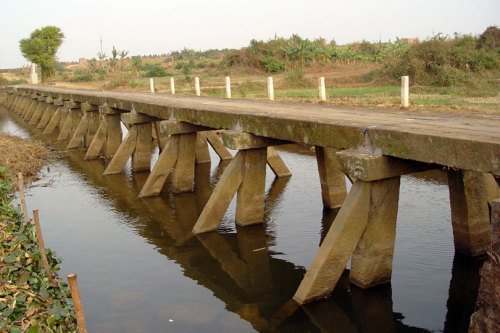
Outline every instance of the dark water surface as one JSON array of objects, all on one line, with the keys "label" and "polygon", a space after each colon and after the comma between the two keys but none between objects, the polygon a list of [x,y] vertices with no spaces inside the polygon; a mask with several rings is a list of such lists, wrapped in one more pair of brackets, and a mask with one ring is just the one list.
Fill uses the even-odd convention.
[{"label": "dark water surface", "polygon": [[104,160],[84,161],[82,150],[68,150],[52,136],[41,136],[40,131],[29,128],[2,109],[0,113],[0,131],[40,139],[56,149],[59,155],[42,171],[44,178],[28,191],[28,207],[39,208],[46,246],[52,248],[63,260],[61,275],[77,272],[89,332],[249,332],[253,331],[300,332],[466,332],[477,292],[479,262],[454,254],[446,177],[441,171],[402,177],[392,285],[365,291],[349,285],[346,272],[330,299],[300,308],[290,300],[335,216],[333,211],[323,211],[316,162],[313,156],[285,151],[280,153],[294,175],[290,179],[275,179],[268,169],[266,192],[266,216],[264,225],[241,228],[234,227],[234,201],[219,232],[194,237],[190,232],[226,163],[219,164],[217,156],[212,154],[212,164],[197,165],[195,193],[172,194],[167,187],[159,198],[139,199],[138,194],[149,173],[132,174],[128,168],[124,174],[103,177]]}]

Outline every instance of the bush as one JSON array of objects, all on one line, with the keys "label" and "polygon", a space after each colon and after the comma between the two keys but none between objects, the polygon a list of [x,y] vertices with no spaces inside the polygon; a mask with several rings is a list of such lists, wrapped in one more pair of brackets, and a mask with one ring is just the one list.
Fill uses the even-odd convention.
[{"label": "bush", "polygon": [[500,53],[493,51],[488,51],[477,48],[477,38],[467,35],[463,36],[457,35],[453,38],[445,38],[439,34],[431,39],[418,44],[411,45],[401,56],[395,57],[387,62],[379,76],[385,76],[394,80],[398,80],[402,75],[409,75],[414,83],[425,85],[444,86],[453,86],[469,84],[473,78],[473,74],[477,76],[486,70],[496,71],[500,69]]},{"label": "bush", "polygon": [[77,82],[90,82],[94,80],[94,78],[92,74],[88,71],[76,71],[72,81]]},{"label": "bush", "polygon": [[285,63],[281,61],[272,56],[266,56],[262,62],[262,64],[264,68],[267,72],[274,73],[278,73],[284,71],[285,67]]},{"label": "bush", "polygon": [[312,82],[304,77],[304,73],[301,69],[297,69],[286,73],[286,76],[284,77],[283,86],[286,88],[304,88],[309,87],[309,88],[313,86]]},{"label": "bush", "polygon": [[162,64],[152,63],[146,63],[141,66],[141,70],[143,71],[143,76],[146,77],[163,77],[167,76],[167,72],[166,71],[161,65]]}]

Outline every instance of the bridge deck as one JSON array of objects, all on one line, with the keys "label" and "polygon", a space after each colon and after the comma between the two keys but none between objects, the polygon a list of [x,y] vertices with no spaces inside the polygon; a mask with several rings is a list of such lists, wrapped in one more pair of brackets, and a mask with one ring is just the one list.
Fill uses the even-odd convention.
[{"label": "bridge deck", "polygon": [[359,149],[401,158],[465,169],[494,173],[500,176],[500,116],[492,115],[455,115],[421,112],[339,107],[328,105],[296,104],[262,101],[213,98],[155,94],[66,89],[51,87],[23,85],[17,87],[18,91],[29,91],[57,98],[100,105],[104,103],[116,108],[143,113],[163,119],[173,119],[214,128],[238,130],[268,137],[312,145],[339,148]]}]

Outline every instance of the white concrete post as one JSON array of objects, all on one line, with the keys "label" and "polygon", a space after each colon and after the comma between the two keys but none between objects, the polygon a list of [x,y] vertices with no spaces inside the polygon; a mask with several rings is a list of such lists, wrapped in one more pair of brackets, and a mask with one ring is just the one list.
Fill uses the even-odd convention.
[{"label": "white concrete post", "polygon": [[30,76],[30,80],[31,84],[37,84],[39,83],[38,78],[38,76],[36,72],[36,65],[34,64],[32,64],[31,72]]},{"label": "white concrete post", "polygon": [[150,91],[151,93],[155,93],[155,90],[154,79],[152,78],[151,77],[149,81],[150,85]]},{"label": "white concrete post", "polygon": [[401,107],[404,108],[409,108],[409,76],[402,76],[401,79]]},{"label": "white concrete post", "polygon": [[226,96],[226,98],[231,99],[231,88],[230,77],[228,76],[226,76],[225,79]]},{"label": "white concrete post", "polygon": [[175,81],[173,77],[170,78],[170,82],[171,94],[174,95],[175,93]]},{"label": "white concrete post", "polygon": [[274,101],[274,92],[273,81],[273,77],[269,76],[271,77],[267,77],[267,81],[268,95],[269,100]]},{"label": "white concrete post", "polygon": [[200,96],[201,94],[200,86],[200,82],[199,77],[195,77],[195,88],[196,96]]},{"label": "white concrete post", "polygon": [[319,80],[319,97],[320,101],[326,101],[326,92],[325,83],[325,79],[324,77],[320,77]]}]

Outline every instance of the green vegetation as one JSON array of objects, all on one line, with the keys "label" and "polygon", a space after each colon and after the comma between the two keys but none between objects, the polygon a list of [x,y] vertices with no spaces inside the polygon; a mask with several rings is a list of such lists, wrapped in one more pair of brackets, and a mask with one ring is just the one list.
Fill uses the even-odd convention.
[{"label": "green vegetation", "polygon": [[[18,206],[13,204],[13,185],[6,168],[0,166],[0,212],[1,216],[0,225],[0,331],[13,333],[22,332],[34,333],[49,332],[76,332],[77,330],[71,303],[69,290],[65,284],[56,277],[51,284],[41,262],[41,257],[35,234],[34,227],[31,223],[27,223]],[[51,250],[47,249],[48,262],[56,273],[59,269],[60,261]]]},{"label": "green vegetation", "polygon": [[[498,41],[499,47],[493,48],[485,48],[481,37],[477,38],[469,35],[456,35],[451,39],[438,34],[429,40],[413,45],[391,61],[389,60],[378,75],[390,78],[395,78],[405,75],[409,75],[413,81],[421,85],[443,86],[447,87],[473,84],[482,78],[482,74],[488,71],[498,73],[500,66],[500,36]],[[488,45],[495,45],[488,37]]]},{"label": "green vegetation", "polygon": [[[266,98],[266,76],[273,75],[277,99],[317,101],[317,79],[321,76],[325,77],[328,89],[328,103],[399,107],[400,76],[410,75],[412,106],[417,107],[481,111],[498,111],[500,76],[500,28],[488,27],[480,36],[462,35],[446,36],[439,34],[425,40],[411,39],[399,39],[387,42],[375,42],[363,41],[342,45],[320,38],[309,40],[293,34],[290,38],[275,37],[267,41],[252,40],[248,46],[240,49],[214,49],[203,51],[185,49],[166,54],[128,57],[128,51],[120,51],[113,47],[108,56],[103,52],[98,52],[96,58],[78,63],[70,63],[59,66],[56,72],[57,79],[90,88],[147,90],[149,85],[146,79],[154,76],[157,92],[169,92],[169,77],[175,77],[176,91],[180,94],[193,94],[193,76],[199,76],[202,82],[202,95],[224,97],[224,76],[231,75],[234,98]],[[484,102],[470,98],[485,98]]]},{"label": "green vegetation", "polygon": [[47,26],[40,29],[37,29],[32,32],[29,38],[23,39],[19,42],[21,51],[24,57],[31,62],[41,66],[42,82],[48,81],[54,73],[57,64],[55,56],[59,47],[62,43],[64,36],[60,28],[53,26]]}]

